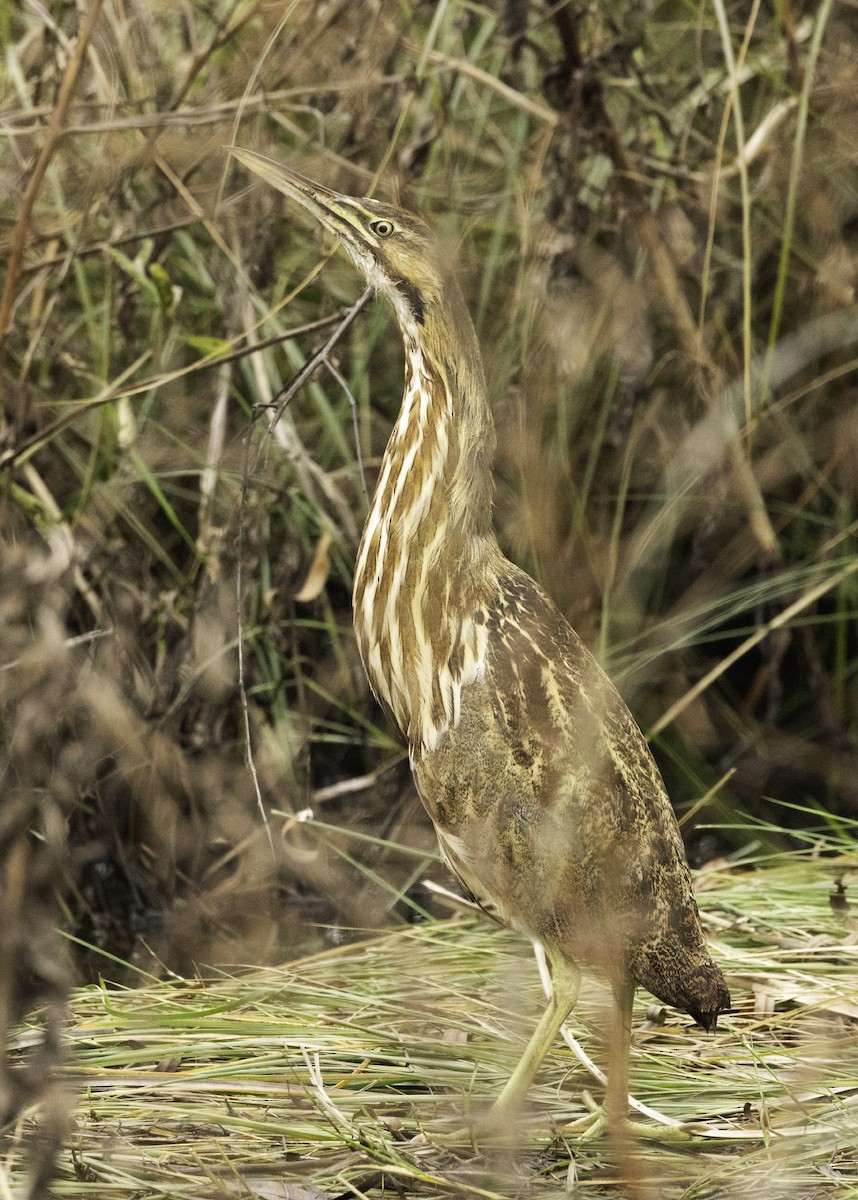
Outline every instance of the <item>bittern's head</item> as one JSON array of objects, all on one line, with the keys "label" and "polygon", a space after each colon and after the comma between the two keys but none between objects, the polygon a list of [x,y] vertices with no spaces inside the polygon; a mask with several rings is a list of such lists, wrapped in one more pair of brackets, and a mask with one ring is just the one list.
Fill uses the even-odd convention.
[{"label": "bittern's head", "polygon": [[436,307],[444,296],[446,272],[441,268],[437,244],[427,226],[417,217],[396,207],[368,198],[355,198],[337,193],[255,152],[234,148],[232,152],[243,164],[310,212],[324,228],[337,237],[351,258],[372,285],[389,296],[404,329],[412,322],[422,326],[428,310]]}]

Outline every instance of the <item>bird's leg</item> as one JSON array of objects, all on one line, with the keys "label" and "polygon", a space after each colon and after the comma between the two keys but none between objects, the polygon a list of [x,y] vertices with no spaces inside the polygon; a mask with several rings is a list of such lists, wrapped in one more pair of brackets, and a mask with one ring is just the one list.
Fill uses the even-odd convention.
[{"label": "bird's leg", "polygon": [[585,1094],[585,1100],[591,1110],[587,1115],[565,1126],[562,1132],[588,1138],[607,1130],[624,1154],[629,1152],[629,1139],[654,1138],[664,1141],[687,1141],[689,1135],[682,1123],[664,1115],[635,1100],[630,1101],[637,1111],[652,1120],[647,1123],[629,1120],[629,1073],[633,1000],[635,988],[630,982],[614,983],[614,1003],[604,1105],[599,1107]]},{"label": "bird's leg", "polygon": [[[509,1133],[531,1084],[556,1038],[561,1032],[582,1063],[605,1084],[605,1103],[599,1107],[584,1093],[590,1112],[563,1128],[564,1133],[587,1137],[594,1136],[607,1128],[617,1140],[653,1136],[663,1140],[687,1140],[688,1134],[681,1122],[668,1118],[636,1100],[630,1102],[640,1114],[651,1119],[655,1125],[628,1121],[629,1096],[628,1092],[631,1033],[634,984],[624,982],[615,984],[609,1059],[609,1073],[607,1077],[589,1060],[563,1025],[577,1002],[581,974],[573,961],[551,957],[551,991],[548,1004],[516,1068],[490,1111],[484,1130],[491,1135]],[[548,974],[544,946],[534,943],[541,974],[547,990]]]},{"label": "bird's leg", "polygon": [[628,1113],[628,1094],[632,1015],[635,985],[624,981],[613,985],[614,999],[613,1028],[608,1062],[609,1068],[605,1099],[605,1113],[610,1126],[626,1120]]},{"label": "bird's leg", "polygon": [[565,1126],[564,1132],[589,1137],[601,1132],[605,1129],[618,1130],[625,1124],[628,1113],[628,1089],[632,1010],[634,994],[634,985],[626,982],[615,982],[613,988],[614,1000],[610,1033],[607,1078],[599,1071],[600,1078],[605,1081],[605,1098],[603,1106],[596,1106],[585,1091],[585,1100],[591,1109],[589,1114]]},{"label": "bird's leg", "polygon": [[576,1004],[580,985],[580,972],[573,962],[552,959],[552,992],[547,1006],[517,1066],[491,1110],[489,1119],[492,1126],[498,1127],[513,1120],[519,1110],[540,1066],[558,1035],[562,1025]]}]

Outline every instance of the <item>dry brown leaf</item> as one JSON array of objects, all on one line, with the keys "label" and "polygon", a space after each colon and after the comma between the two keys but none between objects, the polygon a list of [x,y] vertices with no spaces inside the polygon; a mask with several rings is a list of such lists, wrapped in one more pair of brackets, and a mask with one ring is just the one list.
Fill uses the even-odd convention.
[{"label": "dry brown leaf", "polygon": [[309,603],[318,598],[325,586],[330,570],[330,563],[329,550],[331,539],[329,533],[324,533],[318,541],[311,564],[301,587],[295,596],[295,600],[302,603]]}]

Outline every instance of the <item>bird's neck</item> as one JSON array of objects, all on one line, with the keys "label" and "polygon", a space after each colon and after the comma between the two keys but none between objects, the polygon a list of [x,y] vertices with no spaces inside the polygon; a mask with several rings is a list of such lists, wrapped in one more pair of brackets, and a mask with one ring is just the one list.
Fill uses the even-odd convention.
[{"label": "bird's neck", "polygon": [[410,307],[397,308],[405,346],[405,386],[401,410],[384,453],[378,483],[358,553],[354,592],[355,624],[359,649],[373,689],[410,743],[413,755],[436,744],[443,731],[457,722],[461,688],[478,673],[483,634],[471,620],[490,579],[499,552],[492,528],[492,461],[495,437],[476,337],[456,285],[452,299],[445,297],[444,311],[425,308],[419,322]]}]

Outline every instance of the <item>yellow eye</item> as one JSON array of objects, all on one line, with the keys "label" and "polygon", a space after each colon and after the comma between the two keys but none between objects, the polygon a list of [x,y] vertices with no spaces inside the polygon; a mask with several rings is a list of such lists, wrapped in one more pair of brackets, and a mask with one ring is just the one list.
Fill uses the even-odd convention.
[{"label": "yellow eye", "polygon": [[388,238],[394,231],[394,227],[393,223],[385,219],[379,219],[370,224],[371,231],[381,238]]}]

